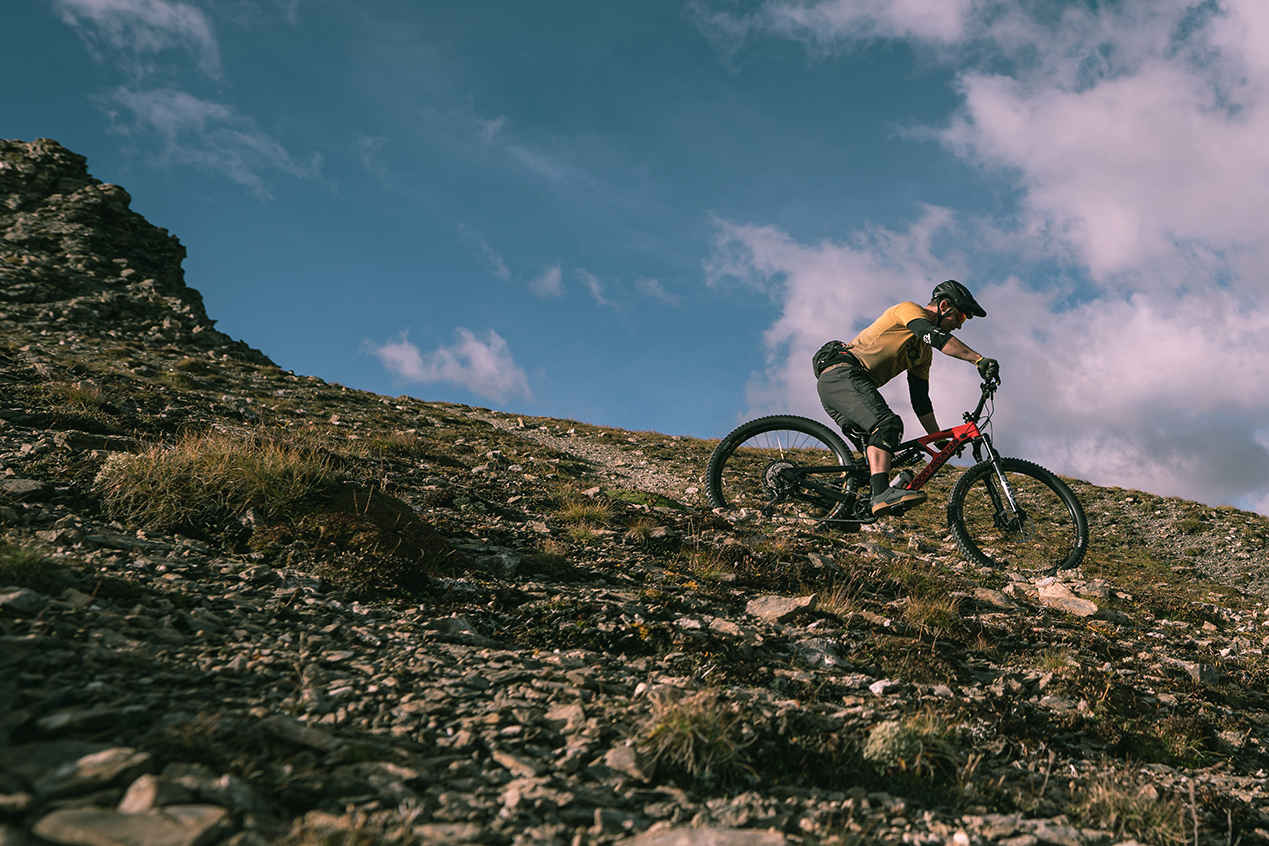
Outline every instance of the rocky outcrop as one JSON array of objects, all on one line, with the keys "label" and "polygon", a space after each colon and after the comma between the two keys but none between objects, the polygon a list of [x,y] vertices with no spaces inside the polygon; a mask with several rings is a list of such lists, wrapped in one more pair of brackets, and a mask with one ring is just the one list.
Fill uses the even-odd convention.
[{"label": "rocky outcrop", "polygon": [[45,138],[28,143],[0,140],[0,314],[0,320],[21,324],[32,332],[56,332],[63,341],[80,337],[178,344],[199,352],[212,351],[263,364],[268,360],[261,353],[216,331],[205,312],[201,294],[185,285],[181,265],[186,250],[176,238],[130,209],[131,196],[120,186],[102,183],[87,172],[86,159]]}]

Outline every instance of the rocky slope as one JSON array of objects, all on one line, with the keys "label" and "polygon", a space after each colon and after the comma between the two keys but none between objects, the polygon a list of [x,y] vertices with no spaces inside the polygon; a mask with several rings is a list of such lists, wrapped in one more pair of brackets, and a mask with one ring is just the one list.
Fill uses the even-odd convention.
[{"label": "rocky slope", "polygon": [[[278,369],[260,353],[217,332],[180,274],[180,243],[127,209],[127,193],[89,177],[83,159],[48,141],[0,143],[0,310],[0,812],[0,843],[253,844],[471,843],[810,844],[880,842],[1087,846],[1125,842],[1269,843],[1266,551],[1269,520],[1242,512],[1072,481],[1093,523],[1094,547],[1081,568],[1054,576],[973,568],[958,557],[935,503],[858,536],[725,519],[703,507],[698,482],[713,443],[359,392]],[[316,480],[294,494],[195,506],[214,451],[306,461]],[[141,466],[176,488],[137,488]]]}]

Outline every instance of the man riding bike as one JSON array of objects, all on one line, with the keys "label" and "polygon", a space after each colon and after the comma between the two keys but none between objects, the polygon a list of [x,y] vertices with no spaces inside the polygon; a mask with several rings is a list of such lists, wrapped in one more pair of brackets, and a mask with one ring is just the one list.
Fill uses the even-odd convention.
[{"label": "man riding bike", "polygon": [[849,343],[837,348],[827,360],[833,361],[818,373],[817,390],[826,411],[845,432],[856,430],[866,433],[866,452],[871,474],[871,508],[874,515],[883,516],[900,506],[906,510],[927,500],[925,491],[890,486],[888,481],[894,449],[902,440],[903,422],[889,407],[878,389],[906,369],[912,408],[928,435],[940,431],[929,395],[929,374],[934,348],[951,357],[975,364],[982,378],[999,380],[999,362],[981,355],[950,334],[974,316],[985,317],[986,313],[965,286],[952,279],[935,286],[929,304],[924,308],[913,302],[897,303]]}]

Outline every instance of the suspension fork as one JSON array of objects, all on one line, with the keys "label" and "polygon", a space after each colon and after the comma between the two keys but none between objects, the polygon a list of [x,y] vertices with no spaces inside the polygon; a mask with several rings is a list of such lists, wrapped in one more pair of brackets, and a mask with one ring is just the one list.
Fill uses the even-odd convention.
[{"label": "suspension fork", "polygon": [[[1007,476],[1001,464],[999,454],[994,448],[989,435],[983,433],[980,441],[976,441],[974,445],[974,452],[976,460],[981,460],[981,453],[980,444],[986,448],[988,458],[991,462],[1001,490],[1008,505],[1007,510],[995,485],[989,484],[985,486],[992,501],[998,525],[1002,522],[1006,514],[1011,514],[1021,518],[1025,518],[1025,514],[1019,505],[1015,496],[1009,484]],[[1006,528],[1002,524],[999,528]]]}]

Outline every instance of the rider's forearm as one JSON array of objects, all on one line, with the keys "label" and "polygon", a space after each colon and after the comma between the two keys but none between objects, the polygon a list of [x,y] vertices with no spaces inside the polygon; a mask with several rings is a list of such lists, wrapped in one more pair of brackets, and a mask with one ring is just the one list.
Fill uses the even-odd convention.
[{"label": "rider's forearm", "polygon": [[941,431],[936,420],[935,413],[932,411],[928,413],[920,416],[919,415],[918,420],[929,435]]},{"label": "rider's forearm", "polygon": [[972,363],[977,363],[983,356],[970,348],[954,336],[951,336],[941,351],[946,355]]}]

